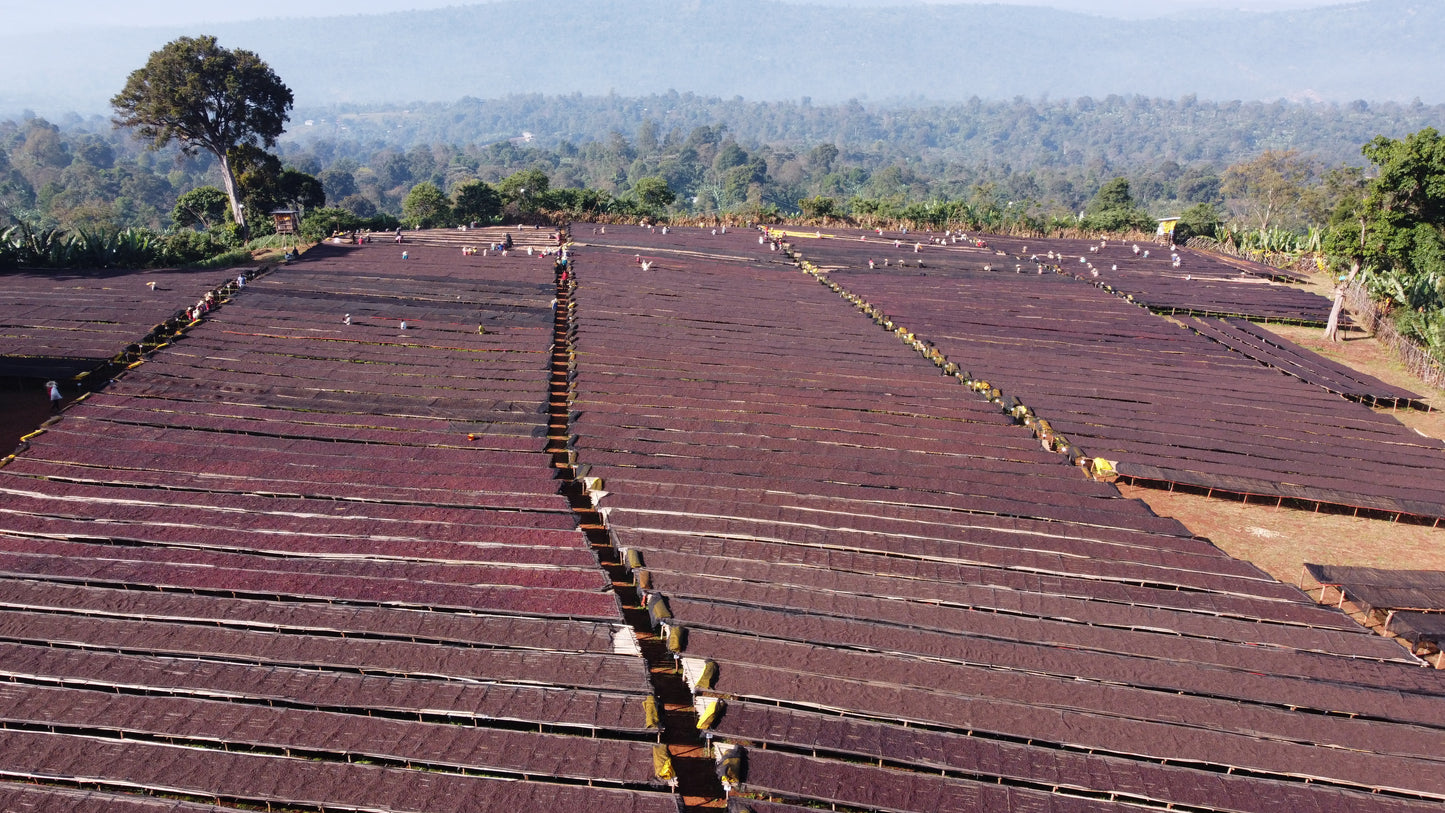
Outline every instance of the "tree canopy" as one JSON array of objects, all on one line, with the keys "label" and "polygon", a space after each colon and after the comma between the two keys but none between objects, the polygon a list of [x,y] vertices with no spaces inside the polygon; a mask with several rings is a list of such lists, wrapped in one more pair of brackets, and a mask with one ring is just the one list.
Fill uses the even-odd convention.
[{"label": "tree canopy", "polygon": [[1212,203],[1198,203],[1184,210],[1181,214],[1179,222],[1175,225],[1174,238],[1178,243],[1183,243],[1196,236],[1214,238],[1225,218]]},{"label": "tree canopy", "polygon": [[1445,139],[1435,128],[1425,128],[1399,140],[1378,136],[1362,148],[1363,153],[1378,169],[1378,175],[1369,182],[1361,206],[1361,247],[1366,270],[1370,271],[1375,292],[1404,307],[1402,329],[1439,353],[1445,353]]},{"label": "tree canopy", "polygon": [[229,201],[224,192],[216,187],[207,185],[194,188],[179,197],[172,213],[172,219],[177,228],[196,227],[198,231],[206,229],[223,222]]},{"label": "tree canopy", "polygon": [[410,190],[402,204],[403,220],[419,228],[428,228],[438,226],[451,214],[450,202],[435,184],[428,181],[416,185]]},{"label": "tree canopy", "polygon": [[452,211],[457,220],[485,224],[493,223],[501,214],[503,207],[502,197],[490,184],[477,180],[461,183],[455,190]]},{"label": "tree canopy", "polygon": [[804,216],[811,219],[831,217],[840,213],[837,201],[834,198],[820,195],[801,199],[797,202],[800,210]]},{"label": "tree canopy", "polygon": [[234,219],[244,228],[246,219],[227,154],[240,145],[272,147],[283,130],[293,103],[292,92],[260,57],[247,50],[221,48],[213,36],[181,37],[151,54],[145,66],[131,72],[123,89],[111,101],[117,126],[133,128],[156,149],[176,141],[188,155],[204,149],[219,160]]},{"label": "tree canopy", "polygon": [[[1379,136],[1363,147],[1362,152],[1378,169],[1378,174],[1370,183],[1365,204],[1375,224],[1375,244],[1388,260],[1401,266],[1423,265],[1409,260],[1424,248],[1413,238],[1408,248],[1398,233],[1418,231],[1418,239],[1437,243],[1445,226],[1445,139],[1435,128],[1425,128],[1400,140]],[[1419,258],[1427,263],[1435,259],[1433,248],[1429,258]]]},{"label": "tree canopy", "polygon": [[1128,178],[1118,177],[1103,184],[1086,209],[1081,223],[1087,228],[1100,231],[1122,231],[1147,229],[1154,225],[1152,218],[1137,205],[1131,193]]},{"label": "tree canopy", "polygon": [[550,180],[546,173],[540,169],[533,167],[516,172],[500,181],[495,187],[505,203],[515,203],[521,211],[535,211],[536,201],[550,189]]},{"label": "tree canopy", "polygon": [[633,187],[633,192],[641,205],[650,210],[661,210],[672,204],[677,197],[664,178],[655,176],[645,176],[637,180]]},{"label": "tree canopy", "polygon": [[1232,166],[1224,174],[1222,190],[1226,196],[1239,200],[1259,229],[1263,231],[1280,224],[1281,218],[1290,213],[1300,204],[1308,184],[1313,181],[1317,173],[1317,161],[1294,150],[1279,151],[1267,150],[1254,160]]}]

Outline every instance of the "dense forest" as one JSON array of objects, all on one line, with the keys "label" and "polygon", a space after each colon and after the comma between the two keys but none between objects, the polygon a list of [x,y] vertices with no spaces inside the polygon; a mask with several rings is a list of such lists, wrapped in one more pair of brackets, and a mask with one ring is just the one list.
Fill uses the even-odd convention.
[{"label": "dense forest", "polygon": [[875,153],[887,159],[1006,165],[1021,169],[1099,164],[1125,169],[1172,160],[1183,163],[1202,162],[1222,167],[1267,149],[1303,151],[1328,164],[1361,163],[1360,144],[1379,134],[1401,134],[1445,121],[1445,104],[1352,101],[1344,104],[1228,101],[1212,102],[1191,95],[1170,99],[1124,96],[990,100],[975,98],[956,104],[883,104],[856,100],[826,106],[806,100],[763,102],[672,92],[636,97],[514,95],[496,99],[408,105],[339,105],[297,109],[288,139],[301,146],[321,141],[360,145],[382,142],[405,149],[420,145],[491,143],[531,133],[537,147],[603,140],[615,131],[634,139],[647,121],[659,138],[675,132],[684,136],[697,127],[722,125],[742,144],[805,147],[827,142],[848,150]]},{"label": "dense forest", "polygon": [[[449,196],[465,181],[498,182],[524,169],[542,172],[552,190],[586,188],[625,199],[641,178],[663,178],[674,196],[672,212],[701,214],[749,209],[799,213],[802,201],[828,199],[839,213],[957,200],[1028,216],[1043,224],[1077,215],[1108,181],[1125,177],[1138,208],[1162,218],[1205,203],[1242,226],[1256,226],[1244,188],[1227,184],[1231,167],[1244,167],[1268,154],[1291,154],[1293,178],[1304,190],[1263,225],[1302,233],[1326,223],[1331,205],[1330,170],[1366,164],[1360,147],[1378,134],[1398,138],[1427,126],[1445,128],[1445,105],[1381,103],[1313,104],[1216,102],[1128,97],[995,101],[931,107],[743,101],[672,93],[646,97],[522,96],[400,108],[351,106],[298,111],[277,152],[286,165],[321,180],[327,204],[363,215],[400,214],[407,193],[427,182]],[[201,186],[220,186],[212,159],[171,148],[153,152],[105,118],[68,116],[55,123],[36,117],[0,123],[0,220],[54,228],[172,228],[180,195]]]}]

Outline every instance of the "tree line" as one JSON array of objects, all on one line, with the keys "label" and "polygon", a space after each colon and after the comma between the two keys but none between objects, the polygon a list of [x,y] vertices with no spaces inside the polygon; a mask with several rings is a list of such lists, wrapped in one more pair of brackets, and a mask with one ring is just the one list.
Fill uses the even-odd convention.
[{"label": "tree line", "polygon": [[[187,262],[230,251],[268,230],[271,209],[300,210],[304,231],[317,238],[339,230],[497,222],[505,218],[545,216],[839,220],[1038,233],[1150,230],[1157,216],[1179,216],[1177,235],[1321,253],[1400,308],[1408,331],[1431,346],[1445,346],[1445,241],[1441,238],[1444,156],[1435,127],[1355,142],[1356,158],[1340,161],[1333,146],[1312,154],[1293,143],[1334,144],[1365,128],[1438,119],[1443,110],[1422,105],[1252,105],[1122,98],[996,102],[930,109],[895,109],[711,100],[676,93],[636,100],[573,97],[512,99],[537,109],[519,118],[543,122],[572,110],[572,127],[609,126],[608,132],[576,140],[531,134],[488,140],[421,141],[428,128],[463,126],[483,108],[474,100],[402,114],[411,131],[379,137],[395,120],[394,110],[337,113],[283,135],[293,102],[289,88],[253,53],[220,48],[213,37],[185,37],[152,54],[114,98],[113,129],[73,120],[64,127],[36,118],[0,123],[0,213],[14,224],[0,236],[0,265],[40,265],[149,256],[154,263]],[[1281,128],[1310,133],[1261,150]],[[727,111],[733,119],[685,126],[694,116]],[[637,123],[630,133],[616,126],[628,116]]]},{"label": "tree line", "polygon": [[[461,182],[477,179],[493,185],[516,172],[535,168],[547,174],[553,189],[590,189],[625,198],[639,179],[662,177],[676,196],[675,212],[704,214],[749,206],[805,215],[804,199],[846,210],[856,197],[862,210],[893,215],[912,204],[963,203],[990,219],[994,205],[1047,217],[1077,215],[1107,182],[1127,177],[1135,201],[1155,216],[1176,215],[1197,204],[1212,203],[1227,222],[1249,223],[1248,203],[1223,193],[1226,173],[1263,155],[1293,153],[1313,165],[1300,179],[1313,195],[1271,214],[1268,225],[1303,234],[1327,221],[1318,196],[1330,194],[1325,176],[1335,168],[1364,165],[1358,146],[1379,134],[1397,138],[1428,126],[1445,126],[1445,110],[1438,106],[1355,103],[1348,105],[1230,103],[1114,97],[1104,99],[981,101],[946,107],[920,108],[727,101],[679,93],[651,97],[515,97],[486,103],[470,100],[409,110],[334,109],[281,135],[272,156],[287,169],[320,180],[328,202],[361,216],[400,215],[410,187],[428,181],[450,196]],[[201,185],[225,188],[218,160],[209,154],[185,155],[175,144],[154,153],[104,119],[74,117],[58,124],[35,118],[0,123],[0,218],[51,228],[173,228],[172,211],[179,196]],[[251,212],[263,209],[289,193],[260,194],[250,184]],[[251,176],[257,182],[280,171],[272,165]],[[530,125],[538,127],[531,141],[514,138]]]}]

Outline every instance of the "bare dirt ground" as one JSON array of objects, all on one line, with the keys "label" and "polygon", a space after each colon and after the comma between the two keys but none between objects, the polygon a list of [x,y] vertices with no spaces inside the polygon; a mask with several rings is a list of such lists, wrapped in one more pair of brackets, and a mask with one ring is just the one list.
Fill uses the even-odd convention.
[{"label": "bare dirt ground", "polygon": [[[1388,568],[1445,570],[1445,527],[1428,527],[1255,504],[1126,486],[1121,488],[1126,496],[1142,499],[1158,514],[1174,517],[1233,556],[1252,562],[1281,581],[1299,584],[1304,562]],[[1445,439],[1445,393],[1431,389],[1399,365],[1391,351],[1357,328],[1343,333],[1343,341],[1333,342],[1324,339],[1320,328],[1270,324],[1263,326],[1278,335],[1347,366],[1422,394],[1435,411],[1383,410],[1420,433],[1435,439]],[[1327,286],[1316,284],[1320,294],[1328,295]]]},{"label": "bare dirt ground", "polygon": [[1282,581],[1299,585],[1304,562],[1398,569],[1445,569],[1445,529],[1333,514],[1309,512],[1291,508],[1233,501],[1190,494],[1119,485],[1125,496],[1141,499],[1159,514],[1176,518],[1196,534],[1207,537],[1231,556],[1249,561]]}]

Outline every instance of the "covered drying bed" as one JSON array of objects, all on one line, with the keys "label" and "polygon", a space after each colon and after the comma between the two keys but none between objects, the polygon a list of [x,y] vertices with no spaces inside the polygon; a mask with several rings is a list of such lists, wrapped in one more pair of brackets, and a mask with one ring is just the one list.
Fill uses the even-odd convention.
[{"label": "covered drying bed", "polygon": [[[1420,612],[1405,611],[1392,613],[1386,627],[1387,631],[1410,643],[1417,652],[1434,653],[1438,655],[1445,646],[1445,612]],[[1437,668],[1445,668],[1445,661],[1437,661]]]},{"label": "covered drying bed", "polygon": [[1191,328],[1231,349],[1270,367],[1281,370],[1305,382],[1363,403],[1385,407],[1420,407],[1422,396],[1405,388],[1392,385],[1344,366],[1282,338],[1249,321],[1235,318],[1216,319],[1195,317],[1187,322]]},{"label": "covered drying bed", "polygon": [[70,377],[97,367],[116,356],[179,311],[195,304],[205,293],[235,277],[235,271],[154,269],[150,270],[43,270],[6,272],[0,296],[0,377]]},{"label": "covered drying bed", "polygon": [[1302,281],[1292,275],[1257,263],[1181,248],[1176,250],[1181,264],[1175,268],[1169,248],[1143,242],[1137,255],[1132,243],[1036,238],[1017,238],[983,234],[883,232],[842,229],[806,230],[790,229],[781,233],[806,256],[823,267],[866,267],[870,258],[878,268],[946,270],[988,265],[994,270],[1036,273],[1041,268],[1048,272],[1058,271],[1165,315],[1229,317],[1323,325],[1330,311],[1331,301],[1291,284]]},{"label": "covered drying bed", "polygon": [[[800,255],[825,269],[828,278],[922,340],[962,370],[1023,402],[1087,455],[1113,461],[1118,473],[1140,480],[1435,520],[1445,517],[1445,448],[1394,420],[1301,379],[1323,384],[1331,366],[1299,348],[1291,351],[1299,377],[1290,376],[1098,289],[1064,275],[1000,269],[983,255],[970,258],[949,246],[922,250],[925,267],[867,269],[868,244],[826,239],[797,241]],[[1367,390],[1378,399],[1409,396],[1362,380],[1347,388],[1336,374],[1333,389]],[[1248,332],[1237,326],[1229,334],[1237,337]]]},{"label": "covered drying bed", "polygon": [[70,409],[0,471],[0,722],[0,797],[4,804],[72,810],[202,810],[223,806],[416,811],[529,810],[677,811],[678,802],[654,774],[654,701],[636,642],[558,484],[546,445],[552,329],[552,267],[542,257],[463,257],[441,248],[376,245],[320,248],[247,286],[233,301],[109,388]]},{"label": "covered drying bed", "polygon": [[[990,246],[1027,260],[1034,258],[1069,275],[1101,287],[1162,314],[1245,318],[1323,325],[1329,316],[1331,301],[1292,284],[1303,281],[1291,274],[1256,263],[1183,248],[1170,249],[1162,245],[1104,240],[1089,241],[1056,239],[1042,240],[986,236]],[[1179,257],[1179,266],[1174,266],[1173,257]]]},{"label": "covered drying bed", "polygon": [[1445,571],[1421,570],[1398,570],[1305,563],[1304,567],[1307,575],[1318,584],[1336,589],[1344,599],[1360,605],[1367,611],[1434,611],[1445,612]]},{"label": "covered drying bed", "polygon": [[[1445,683],[1397,647],[1100,484],[1088,480],[987,404],[770,251],[752,235],[608,226],[605,236],[578,225],[578,269],[574,449],[609,528],[648,599],[648,609],[682,662],[714,741],[744,746],[724,767],[740,792],[729,809],[776,813],[830,805],[891,811],[1019,808],[1101,810],[1172,806],[1195,810],[1434,810],[1445,796],[1445,782],[1435,776],[1445,759]],[[660,258],[644,272],[635,258]]]},{"label": "covered drying bed", "polygon": [[[1440,655],[1445,639],[1445,571],[1395,570],[1305,563],[1305,576],[1320,587],[1320,602],[1337,601],[1342,607],[1347,600],[1355,609],[1410,646],[1417,655],[1436,658],[1436,668],[1445,669],[1445,656]],[[1332,589],[1337,599],[1328,597]]]}]

